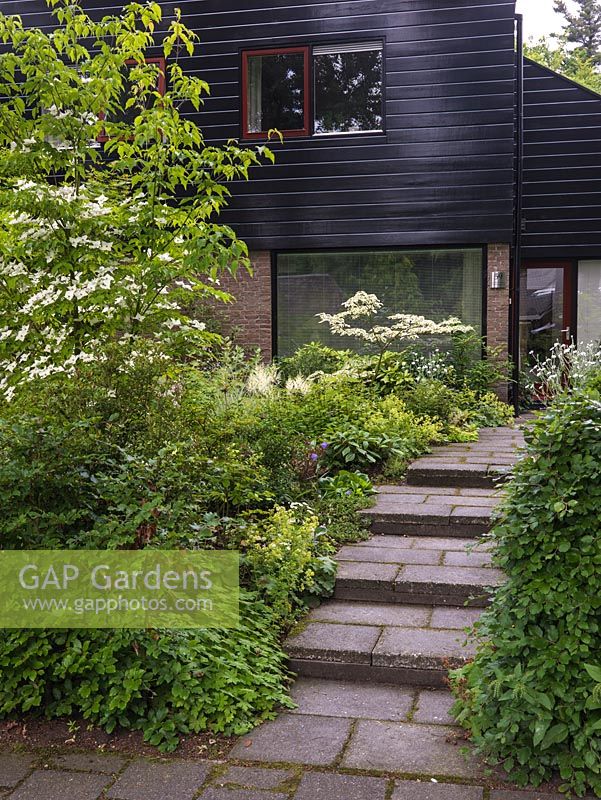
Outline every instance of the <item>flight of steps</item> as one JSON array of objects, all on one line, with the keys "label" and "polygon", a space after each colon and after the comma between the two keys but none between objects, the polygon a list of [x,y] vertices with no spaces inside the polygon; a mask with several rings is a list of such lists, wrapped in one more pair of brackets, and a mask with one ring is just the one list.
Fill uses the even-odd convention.
[{"label": "flight of steps", "polygon": [[301,676],[345,681],[443,687],[448,670],[462,664],[474,654],[475,642],[466,640],[466,632],[490,600],[491,591],[503,581],[503,574],[490,566],[491,552],[477,539],[489,529],[493,510],[500,500],[501,485],[517,458],[517,449],[524,443],[521,430],[503,428],[482,430],[478,443],[448,445],[410,465],[406,484],[380,487],[376,505],[363,513],[371,520],[372,539],[342,548],[338,555],[339,567],[334,598],[313,611],[285,643],[292,670]]}]

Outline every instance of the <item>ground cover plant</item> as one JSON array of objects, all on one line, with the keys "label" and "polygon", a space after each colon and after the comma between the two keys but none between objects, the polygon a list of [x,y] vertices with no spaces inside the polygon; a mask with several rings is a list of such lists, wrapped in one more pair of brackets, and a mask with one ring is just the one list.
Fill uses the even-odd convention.
[{"label": "ground cover plant", "polygon": [[[203,303],[230,300],[218,285],[221,273],[250,268],[245,245],[216,219],[228,196],[228,180],[248,177],[250,168],[273,158],[268,149],[206,146],[200,129],[179,114],[186,103],[198,108],[208,87],[201,79],[183,74],[177,55],[193,50],[196,39],[177,16],[165,25],[157,3],[130,4],[121,15],[94,22],[77,3],[50,0],[61,26],[54,34],[25,30],[17,18],[0,16],[0,39],[11,47],[0,59],[0,215],[0,499],[3,549],[236,549],[242,554],[241,627],[235,631],[3,631],[0,636],[0,715],[80,716],[111,731],[117,726],[143,731],[148,742],[172,750],[181,735],[206,730],[240,734],[288,703],[281,639],[305,608],[333,590],[336,545],[365,536],[365,526],[356,512],[370,502],[375,479],[401,477],[408,461],[438,442],[474,439],[478,425],[506,423],[510,410],[489,393],[498,371],[468,356],[467,333],[456,320],[452,352],[431,357],[415,350],[359,356],[310,344],[282,363],[267,365],[207,328],[199,310]],[[415,343],[426,322],[395,321],[405,340]],[[166,74],[143,58],[158,53],[166,57]],[[118,122],[126,87],[127,120]],[[135,62],[125,82],[125,62]]]},{"label": "ground cover plant", "polygon": [[502,764],[514,782],[537,785],[559,773],[563,781],[562,789],[583,796],[589,789],[601,798],[601,507],[601,370],[598,364],[556,385],[555,401],[542,413],[531,432],[527,433],[528,456],[518,464],[492,535],[498,552],[496,561],[509,577],[477,627],[483,641],[475,661],[453,675],[452,680],[458,699],[455,709],[458,720],[468,728],[480,752]]}]

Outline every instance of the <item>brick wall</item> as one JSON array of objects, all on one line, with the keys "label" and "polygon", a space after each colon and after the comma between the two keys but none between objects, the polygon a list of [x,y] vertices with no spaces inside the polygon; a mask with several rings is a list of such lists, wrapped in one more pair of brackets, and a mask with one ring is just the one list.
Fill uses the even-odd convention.
[{"label": "brick wall", "polygon": [[[489,347],[502,347],[502,356],[507,357],[508,353],[509,331],[509,304],[510,292],[509,285],[511,252],[509,244],[492,244],[488,246],[487,295],[487,343]],[[491,289],[491,276],[492,272],[503,272],[505,276],[505,289]],[[497,393],[501,399],[507,400],[508,394],[508,387],[506,383],[497,388]]]},{"label": "brick wall", "polygon": [[[488,279],[487,330],[488,345],[492,347],[502,346],[506,355],[508,351],[509,331],[509,295],[510,251],[510,244],[493,244],[488,246]],[[505,289],[491,289],[491,273],[500,271],[505,273]]]},{"label": "brick wall", "polygon": [[253,269],[252,277],[245,271],[240,271],[236,277],[227,276],[221,277],[221,288],[231,293],[236,298],[234,302],[224,307],[219,313],[224,325],[224,332],[232,333],[237,343],[248,349],[260,348],[267,360],[272,356],[272,300],[271,255],[269,251],[256,251],[250,253]]}]

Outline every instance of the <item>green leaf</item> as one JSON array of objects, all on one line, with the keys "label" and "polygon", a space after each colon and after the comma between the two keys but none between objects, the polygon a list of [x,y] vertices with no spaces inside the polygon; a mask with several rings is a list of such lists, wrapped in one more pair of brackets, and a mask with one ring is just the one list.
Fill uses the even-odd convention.
[{"label": "green leaf", "polygon": [[584,668],[592,679],[597,682],[601,684],[601,666],[590,665],[588,664],[584,664]]},{"label": "green leaf", "polygon": [[568,726],[564,723],[558,723],[549,729],[541,743],[541,749],[544,750],[548,749],[551,745],[560,743],[567,738],[569,731]]}]

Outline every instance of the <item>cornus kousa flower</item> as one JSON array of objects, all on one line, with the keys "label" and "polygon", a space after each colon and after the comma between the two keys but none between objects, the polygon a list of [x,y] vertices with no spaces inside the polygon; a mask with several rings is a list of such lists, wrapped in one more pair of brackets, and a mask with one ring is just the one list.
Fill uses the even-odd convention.
[{"label": "cornus kousa flower", "polygon": [[[393,344],[402,340],[408,341],[415,340],[424,335],[440,335],[469,332],[473,330],[471,326],[465,325],[457,318],[451,317],[439,323],[419,315],[407,314],[392,314],[380,319],[383,305],[376,295],[360,291],[342,304],[343,311],[336,314],[321,313],[317,315],[321,323],[327,323],[334,335],[358,339],[366,346],[376,351],[381,356],[375,372],[378,371],[385,351]],[[358,325],[359,320],[363,322],[363,326]]]}]

